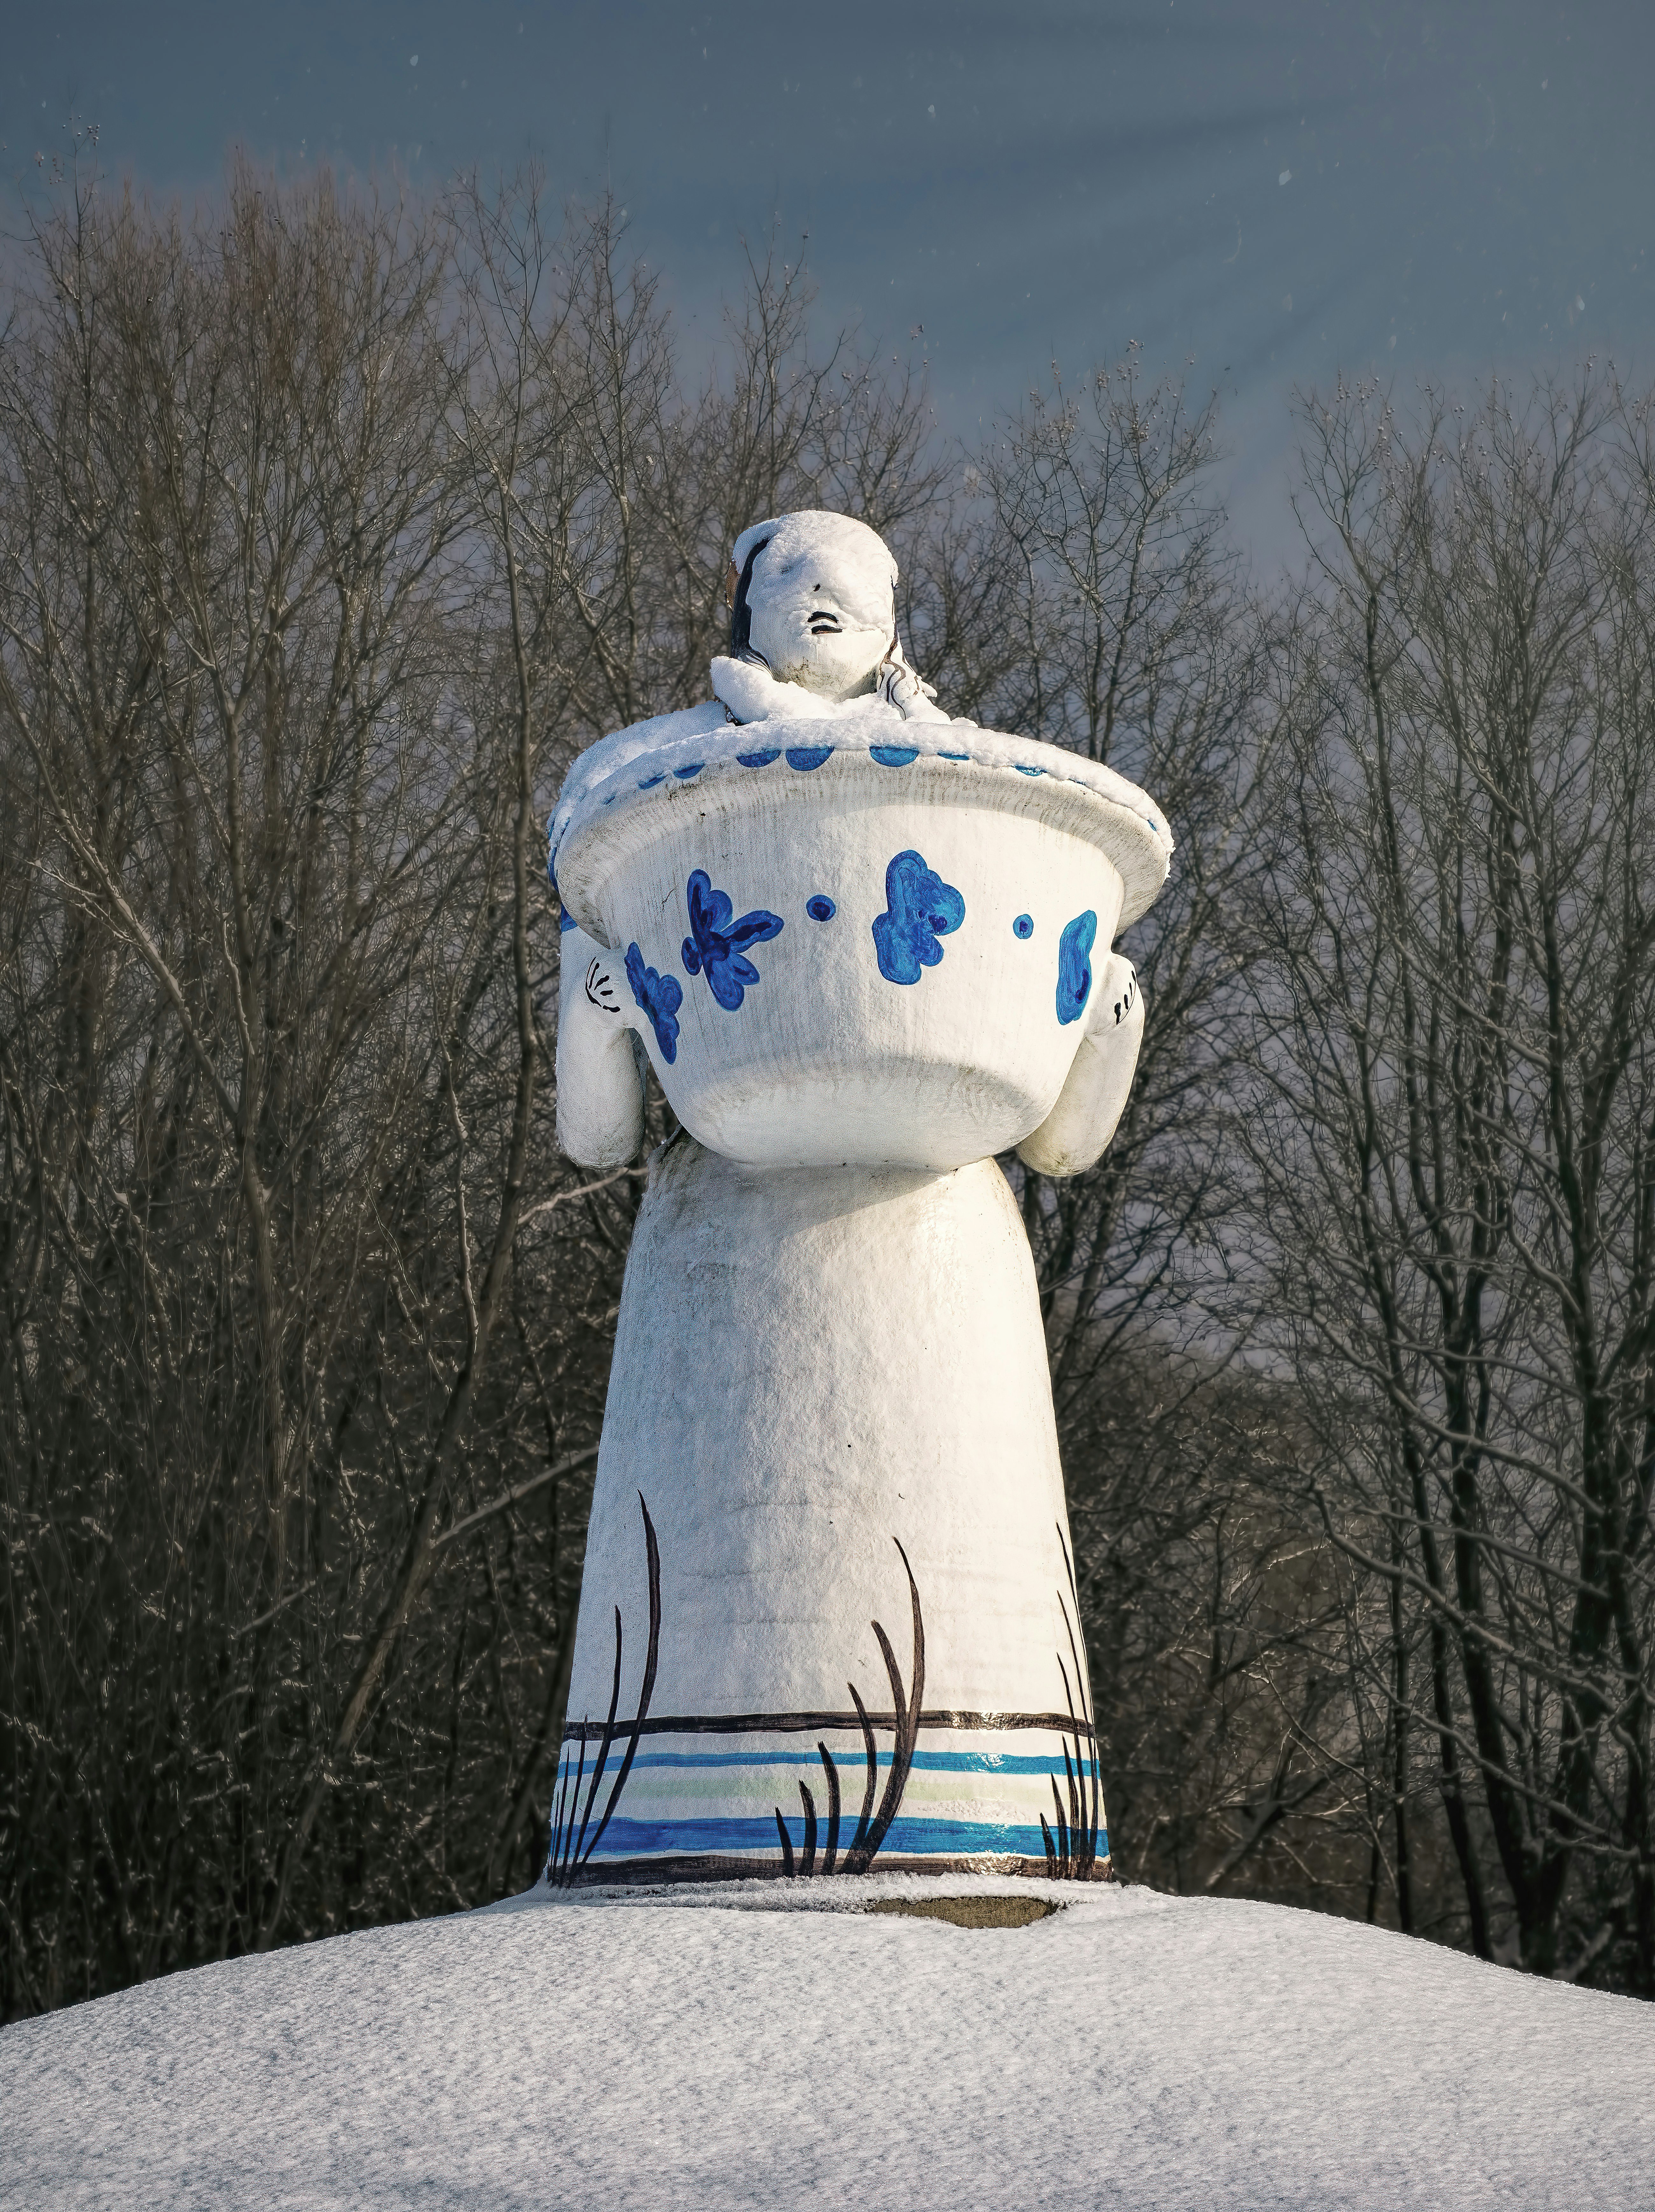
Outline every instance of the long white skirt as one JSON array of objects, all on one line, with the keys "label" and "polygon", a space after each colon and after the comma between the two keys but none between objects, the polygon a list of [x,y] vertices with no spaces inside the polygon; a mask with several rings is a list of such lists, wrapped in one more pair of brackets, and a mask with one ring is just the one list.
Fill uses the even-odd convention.
[{"label": "long white skirt", "polygon": [[1008,1185],[992,1160],[946,1172],[859,1167],[752,1170],[709,1152],[683,1133],[657,1160],[627,1263],[591,1513],[568,1711],[554,1797],[547,1881],[558,1884],[962,1869],[1102,1878],[1109,1858],[1043,1333],[1029,1247]]}]

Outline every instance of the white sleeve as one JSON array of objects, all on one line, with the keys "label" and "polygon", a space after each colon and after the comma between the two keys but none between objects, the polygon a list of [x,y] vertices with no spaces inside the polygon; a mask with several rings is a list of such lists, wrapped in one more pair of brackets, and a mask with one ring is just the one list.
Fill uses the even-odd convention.
[{"label": "white sleeve", "polygon": [[557,1127],[560,1148],[580,1166],[605,1170],[624,1165],[638,1154],[643,1138],[644,1086],[632,1047],[628,1005],[631,996],[623,963],[578,927],[568,927],[561,935],[560,999],[556,1049]]},{"label": "white sleeve", "polygon": [[1064,1087],[1046,1121],[1017,1146],[1018,1156],[1035,1171],[1058,1176],[1072,1176],[1092,1166],[1111,1143],[1125,1106],[1136,1070],[1143,1028],[1143,997],[1130,960],[1113,951],[1100,964],[1082,1038]]}]

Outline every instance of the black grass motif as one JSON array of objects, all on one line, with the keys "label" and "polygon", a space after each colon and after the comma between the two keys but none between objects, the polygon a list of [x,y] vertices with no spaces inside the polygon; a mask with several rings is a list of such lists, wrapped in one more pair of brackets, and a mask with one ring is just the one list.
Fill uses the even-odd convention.
[{"label": "black grass motif", "polygon": [[[893,1697],[894,1738],[891,1767],[876,1814],[873,1807],[877,1778],[877,1754],[873,1729],[863,1699],[854,1683],[847,1685],[863,1731],[865,1762],[865,1784],[859,1820],[841,1865],[838,1859],[841,1805],[838,1769],[824,1742],[817,1743],[828,1790],[828,1831],[821,1873],[854,1875],[868,1871],[900,1808],[916,1748],[924,1680],[924,1642],[922,1608],[910,1561],[900,1540],[894,1539],[910,1587],[912,1632],[911,1683],[906,1692],[890,1639],[879,1620],[870,1622],[884,1659]],[[804,1819],[803,1844],[797,1858],[780,1808],[774,1808],[785,1876],[815,1872],[818,1828],[815,1799],[803,1781],[799,1782]]]},{"label": "black grass motif", "polygon": [[572,1799],[566,1782],[546,1869],[548,1882],[567,1887],[595,1852],[615,1811],[632,1768],[652,1694],[658,1667],[661,1620],[660,1563],[657,1535],[641,1492],[639,1496],[646,1539],[649,1599],[649,1632],[640,1701],[623,1759],[599,1820],[588,1841],[587,1833],[597,1791],[615,1738],[622,1661],[623,1631],[619,1607],[615,1613],[615,1645],[612,1693],[605,1724],[578,1831],[573,1819],[584,1771],[585,1738],[583,1735]]},{"label": "black grass motif", "polygon": [[1074,1617],[1061,1589],[1058,1594],[1074,1674],[1073,1685],[1059,1651],[1058,1661],[1072,1731],[1074,1752],[1071,1760],[1068,1739],[1064,1743],[1068,1805],[1067,1820],[1055,1774],[1051,1780],[1058,1827],[1055,1838],[1043,1817],[1041,1824],[1049,1873],[1056,1879],[1096,1879],[1098,1838],[1102,1812],[1100,1778],[1094,1715],[1088,1704],[1085,1670],[1080,1653],[1075,1625],[1079,1616],[1077,1589],[1069,1550],[1060,1524],[1058,1528]]},{"label": "black grass motif", "polygon": [[885,1838],[901,1803],[916,1746],[924,1688],[924,1654],[923,1619],[918,1591],[905,1549],[897,1543],[910,1586],[912,1621],[912,1684],[905,1711],[902,1680],[888,1638],[880,1622],[871,1623],[884,1657],[892,1691],[894,1735],[891,1768],[879,1809],[860,1844],[846,1856],[846,1873],[866,1873]]},{"label": "black grass motif", "polygon": [[[876,1813],[877,1753],[873,1723],[855,1683],[846,1684],[863,1735],[865,1786],[852,1839],[840,1857],[843,1805],[839,1767],[824,1741],[816,1744],[827,1787],[827,1832],[822,1847],[816,1798],[802,1779],[803,1839],[797,1850],[780,1807],[774,1811],[785,1877],[863,1874],[870,1869],[900,1809],[917,1747],[925,1675],[924,1621],[918,1589],[906,1549],[894,1539],[907,1577],[911,1599],[912,1657],[906,1689],[888,1635],[878,1620],[870,1622],[885,1664],[892,1695],[894,1740],[890,1769]],[[649,1635],[638,1709],[630,1723],[617,1723],[624,1630],[618,1607],[611,1698],[590,1782],[585,1776],[586,1728],[582,1726],[575,1768],[566,1766],[557,1796],[545,1880],[555,1887],[573,1884],[600,1844],[630,1775],[657,1680],[661,1615],[659,1543],[642,1493],[639,1494],[646,1540],[649,1595]],[[1065,1789],[1051,1776],[1055,1826],[1040,1816],[1048,1876],[1055,1879],[1096,1879],[1102,1802],[1096,1735],[1076,1632],[1080,1605],[1072,1561],[1061,1525],[1057,1528],[1068,1583],[1068,1598],[1058,1589],[1070,1664],[1057,1654],[1070,1727],[1062,1735]],[[627,1735],[627,1747],[597,1826],[591,1826],[598,1792],[618,1732]]]},{"label": "black grass motif", "polygon": [[802,1779],[798,1784],[804,1811],[805,1827],[801,1869],[803,1875],[809,1876],[814,1872],[817,1844],[817,1824],[815,1803],[810,1792]]},{"label": "black grass motif", "polygon": [[863,1701],[854,1684],[846,1684],[857,1711],[864,1739],[866,1781],[860,1815],[851,1848],[852,1852],[858,1851],[864,1842],[872,1811],[877,1774],[876,1755],[872,1728]]},{"label": "black grass motif", "polygon": [[837,1767],[824,1742],[818,1741],[818,1751],[826,1773],[828,1793],[828,1828],[822,1872],[824,1875],[832,1875],[835,1870],[840,1822],[840,1796]]},{"label": "black grass motif", "polygon": [[[549,1879],[560,1881],[567,1871],[569,1853],[573,1847],[574,1834],[574,1822],[573,1814],[561,1838],[555,1836],[553,1852],[549,1862]],[[578,1809],[580,1782],[583,1777],[585,1746],[584,1737],[581,1741],[573,1787],[574,1808]]]}]

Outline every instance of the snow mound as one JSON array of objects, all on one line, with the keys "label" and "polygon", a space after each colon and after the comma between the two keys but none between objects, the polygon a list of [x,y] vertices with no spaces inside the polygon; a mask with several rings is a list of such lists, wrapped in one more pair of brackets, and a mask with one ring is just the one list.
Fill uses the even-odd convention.
[{"label": "snow mound", "polygon": [[[478,1913],[387,1929],[196,1971],[0,2032],[0,2203],[21,2207],[518,2208],[627,2207],[1144,2208],[1647,2207],[1655,2197],[1655,2007],[1520,1978],[1421,1942],[1282,1907],[1165,1898],[1142,1889],[885,1876],[826,1883],[731,1885],[711,1892],[537,1894]],[[1045,1894],[1064,1909],[1021,1929],[979,1929],[863,1910],[870,1900],[961,1893]]]}]

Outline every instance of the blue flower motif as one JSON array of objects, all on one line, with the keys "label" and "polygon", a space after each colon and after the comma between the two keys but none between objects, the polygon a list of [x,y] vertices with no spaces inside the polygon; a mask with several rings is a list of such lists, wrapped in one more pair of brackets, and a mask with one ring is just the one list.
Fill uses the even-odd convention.
[{"label": "blue flower motif", "polygon": [[698,869],[689,877],[686,896],[692,934],[684,939],[681,951],[684,965],[691,976],[704,971],[717,1004],[731,1012],[742,1006],[745,988],[761,981],[759,971],[743,954],[743,947],[775,938],[785,926],[780,916],[760,908],[732,921],[732,902],[727,894],[712,887],[706,872]]},{"label": "blue flower motif", "polygon": [[1056,1003],[1058,1024],[1066,1025],[1078,1019],[1086,1007],[1093,981],[1089,956],[1094,943],[1097,922],[1096,914],[1088,908],[1067,924],[1060,936]]},{"label": "blue flower motif", "polygon": [[812,895],[806,903],[806,912],[810,918],[819,922],[826,922],[833,918],[836,911],[836,903],[831,896],[824,894]]},{"label": "blue flower motif", "polygon": [[1014,933],[1019,939],[1026,940],[1032,935],[1034,927],[1032,916],[1026,912],[1015,916],[1012,926]]},{"label": "blue flower motif", "polygon": [[942,881],[917,851],[908,850],[895,854],[886,868],[887,910],[872,923],[880,972],[888,981],[902,985],[918,982],[923,968],[938,965],[943,955],[939,938],[957,929],[965,917],[965,901],[959,890]]},{"label": "blue flower motif", "polygon": [[625,960],[626,970],[636,1003],[650,1019],[662,1057],[669,1066],[675,1062],[679,1030],[676,1014],[682,1002],[682,987],[675,976],[661,974],[646,964],[639,945],[634,942],[628,946]]}]

